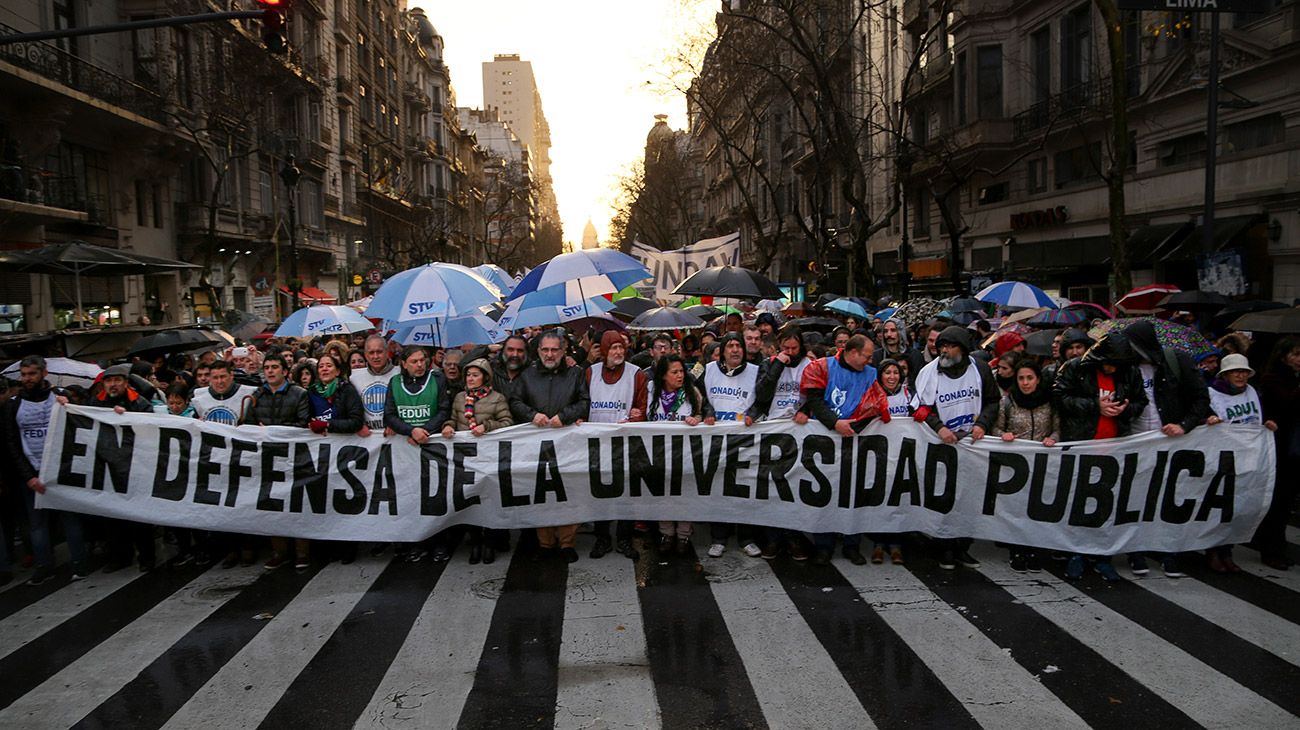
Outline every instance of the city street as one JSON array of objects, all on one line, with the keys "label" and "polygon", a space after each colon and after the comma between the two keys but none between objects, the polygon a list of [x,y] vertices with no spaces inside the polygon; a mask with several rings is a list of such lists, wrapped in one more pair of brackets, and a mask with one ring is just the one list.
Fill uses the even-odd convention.
[{"label": "city street", "polygon": [[[1067,584],[1059,561],[1040,573],[1013,574],[1000,547],[977,543],[981,568],[945,572],[915,549],[906,565],[852,565],[838,556],[830,567],[749,558],[733,548],[719,559],[663,558],[645,549],[636,564],[614,553],[596,561],[585,558],[592,538],[582,534],[579,563],[533,562],[528,553],[512,552],[490,565],[468,565],[462,548],[448,564],[392,562],[390,554],[293,573],[292,569],[163,567],[147,574],[126,570],[69,583],[69,572],[37,588],[11,582],[0,594],[0,726],[8,728],[296,728],[526,728],[1176,727],[1295,728],[1300,710],[1300,577],[1260,567],[1253,552],[1239,547],[1244,574],[1218,576],[1188,556],[1188,578],[1168,579],[1157,569],[1145,578],[1108,586],[1095,574]],[[708,546],[697,532],[695,555]]]}]

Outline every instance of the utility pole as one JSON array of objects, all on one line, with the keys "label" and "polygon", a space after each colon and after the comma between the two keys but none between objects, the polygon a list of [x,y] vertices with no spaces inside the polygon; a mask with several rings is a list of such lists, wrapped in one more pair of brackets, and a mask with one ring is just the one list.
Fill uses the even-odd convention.
[{"label": "utility pole", "polygon": [[301,170],[295,165],[295,155],[289,155],[284,166],[279,173],[286,188],[288,202],[290,254],[290,274],[291,278],[289,284],[293,299],[294,312],[301,308],[301,301],[302,281],[299,277],[298,256],[296,234],[296,207],[295,200],[297,186],[301,177]]}]

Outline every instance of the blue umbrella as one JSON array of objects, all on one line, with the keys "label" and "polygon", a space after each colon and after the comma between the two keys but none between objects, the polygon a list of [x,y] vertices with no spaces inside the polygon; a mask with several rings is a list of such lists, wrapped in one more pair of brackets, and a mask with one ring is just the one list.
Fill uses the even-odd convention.
[{"label": "blue umbrella", "polygon": [[860,320],[864,320],[870,315],[863,305],[851,299],[844,298],[840,298],[829,302],[823,306],[823,309],[855,317]]},{"label": "blue umbrella", "polygon": [[515,287],[515,279],[499,266],[492,264],[483,264],[470,269],[499,288],[503,294],[509,294]]},{"label": "blue umbrella", "polygon": [[895,312],[897,308],[895,307],[888,307],[877,312],[875,315],[883,321],[889,319]]},{"label": "blue umbrella", "polygon": [[547,304],[548,298],[544,292],[539,292],[537,300],[533,299],[534,295],[528,295],[509,301],[498,322],[498,326],[504,330],[515,330],[527,327],[560,324],[585,318],[591,316],[601,316],[614,309],[615,304],[601,296],[566,304]]},{"label": "blue umbrella", "polygon": [[443,263],[433,263],[402,272],[386,280],[376,293],[365,313],[367,317],[386,320],[397,325],[428,321],[433,318],[445,318],[473,314],[481,307],[498,302],[502,295],[497,287],[467,267]]},{"label": "blue umbrella", "polygon": [[529,272],[511,292],[508,302],[529,295],[539,295],[532,298],[533,306],[560,306],[580,303],[596,296],[618,292],[628,286],[651,277],[650,271],[639,261],[618,251],[600,248],[573,252],[559,255]]},{"label": "blue umbrella", "polygon": [[992,303],[1006,307],[1025,308],[1042,307],[1059,308],[1058,302],[1053,298],[1037,287],[1027,283],[1010,281],[997,283],[985,288],[975,295],[975,299],[988,303]]},{"label": "blue umbrella", "polygon": [[404,345],[419,345],[441,347],[458,347],[465,344],[493,344],[504,340],[506,333],[486,314],[471,314],[458,317],[434,320],[424,324],[411,324],[399,328],[390,339]]},{"label": "blue umbrella", "polygon": [[374,328],[374,324],[350,307],[339,305],[317,305],[298,310],[287,317],[275,332],[275,337],[313,337],[325,335],[348,334],[368,331]]}]

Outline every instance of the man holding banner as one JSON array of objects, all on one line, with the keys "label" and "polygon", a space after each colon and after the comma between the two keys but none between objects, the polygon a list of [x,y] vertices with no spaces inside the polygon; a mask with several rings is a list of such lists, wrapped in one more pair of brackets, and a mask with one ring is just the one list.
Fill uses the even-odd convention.
[{"label": "man holding banner", "polygon": [[396,374],[396,367],[391,361],[388,350],[388,342],[381,336],[376,334],[366,338],[363,345],[363,353],[367,366],[364,370],[352,371],[349,376],[349,380],[362,398],[368,428],[375,433],[381,433],[384,428],[384,410],[390,383]]},{"label": "man holding banner", "polygon": [[[406,437],[408,442],[417,447],[423,446],[434,434],[440,433],[450,414],[450,392],[441,371],[430,368],[430,360],[426,350],[417,346],[408,346],[401,354],[401,371],[390,380],[384,407],[385,435],[398,434]],[[430,539],[436,562],[450,559],[450,550],[442,532]],[[398,554],[411,562],[418,562],[426,556],[426,550],[418,545],[410,545]]]},{"label": "man holding banner", "polygon": [[[703,380],[705,396],[713,408],[717,422],[734,422],[742,420],[747,427],[755,421],[750,411],[755,399],[759,367],[747,361],[744,340],[740,332],[730,332],[721,339],[721,359],[707,364]],[[745,553],[751,557],[759,557],[762,553],[756,542],[758,529],[746,524],[711,523],[710,528],[712,543],[708,551],[709,557],[719,557],[725,552],[727,540],[734,532]]]},{"label": "man holding banner", "polygon": [[[648,377],[643,370],[627,365],[625,361],[627,347],[623,333],[608,329],[600,338],[602,361],[592,364],[585,372],[590,401],[588,421],[595,423],[613,423],[645,421]],[[600,558],[611,551],[610,521],[596,521],[594,525],[595,543],[589,555],[593,559]],[[639,557],[631,542],[633,523],[619,519],[617,526],[617,551],[633,561]]]}]

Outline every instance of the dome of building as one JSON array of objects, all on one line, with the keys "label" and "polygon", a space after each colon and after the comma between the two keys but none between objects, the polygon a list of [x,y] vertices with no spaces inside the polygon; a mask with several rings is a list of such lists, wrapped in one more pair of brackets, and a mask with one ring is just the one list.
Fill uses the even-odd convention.
[{"label": "dome of building", "polygon": [[409,16],[416,26],[419,40],[422,46],[432,46],[434,42],[439,36],[436,30],[422,8],[414,8],[409,11]]},{"label": "dome of building", "polygon": [[656,114],[655,117],[656,122],[648,134],[646,140],[647,146],[652,146],[666,142],[671,142],[674,137],[674,133],[667,123],[668,115],[664,114]]}]

